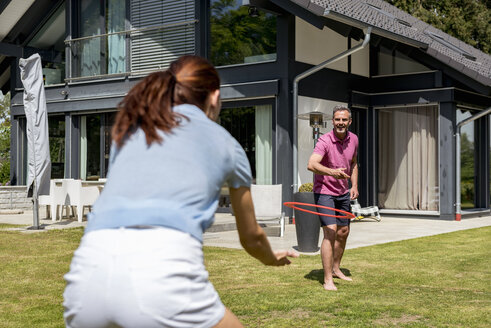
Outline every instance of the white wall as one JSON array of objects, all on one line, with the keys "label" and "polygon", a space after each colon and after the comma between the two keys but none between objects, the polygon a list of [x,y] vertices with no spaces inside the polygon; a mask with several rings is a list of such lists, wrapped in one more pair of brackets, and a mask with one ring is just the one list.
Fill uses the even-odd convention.
[{"label": "white wall", "polygon": [[[295,57],[296,61],[317,65],[334,56],[346,50],[348,45],[347,38],[325,27],[322,31],[301,19],[296,16],[295,45]],[[312,135],[312,129],[309,125],[309,121],[298,119],[298,143],[297,147],[298,151],[298,186],[304,183],[312,182],[313,178],[313,174],[307,170],[307,164],[313,150],[314,142]],[[332,110],[337,105],[342,105],[347,106],[347,104],[339,102],[301,96],[298,97],[298,114],[307,113],[313,111],[319,111],[324,113],[328,116],[326,128],[320,129],[321,135],[332,130]],[[352,55],[351,63],[352,73],[364,76],[369,76],[369,46]],[[326,67],[328,68],[347,72],[347,58],[343,59]],[[357,41],[353,40],[351,46],[353,47],[362,42],[364,40]]]},{"label": "white wall", "polygon": [[[358,51],[351,56],[351,73],[367,77],[369,77],[369,44],[366,47]],[[352,48],[363,42],[363,40],[357,41],[352,39],[351,46]]]},{"label": "white wall", "polygon": [[[307,170],[307,164],[313,150],[314,142],[312,135],[312,129],[309,125],[309,121],[298,119],[298,143],[297,147],[298,151],[298,186],[304,183],[313,182],[313,174]],[[307,113],[313,111],[318,111],[327,114],[327,127],[319,129],[322,135],[332,130],[332,114],[333,108],[337,105],[348,105],[345,103],[337,102],[309,97],[299,96],[298,101],[298,114]]]},{"label": "white wall", "polygon": [[[297,17],[296,16],[295,41],[295,57],[296,61],[317,65],[330,58],[346,50],[347,50],[347,39],[339,34],[325,27],[321,30],[314,26]],[[345,58],[326,67],[328,68],[346,72],[347,72],[347,58]]]}]

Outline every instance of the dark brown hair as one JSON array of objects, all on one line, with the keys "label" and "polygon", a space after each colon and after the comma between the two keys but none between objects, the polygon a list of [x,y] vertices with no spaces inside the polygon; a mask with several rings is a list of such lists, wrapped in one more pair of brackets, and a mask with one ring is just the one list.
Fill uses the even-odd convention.
[{"label": "dark brown hair", "polygon": [[171,63],[168,70],[151,73],[132,88],[118,107],[119,111],[112,129],[112,138],[118,147],[122,146],[126,138],[136,131],[139,127],[145,132],[147,145],[162,141],[162,137],[158,134],[158,130],[168,132],[179,124],[184,115],[172,112],[172,106],[183,104],[192,104],[203,110],[208,106],[207,102],[210,94],[221,86],[218,74],[214,67],[205,59],[197,56],[184,56]]}]

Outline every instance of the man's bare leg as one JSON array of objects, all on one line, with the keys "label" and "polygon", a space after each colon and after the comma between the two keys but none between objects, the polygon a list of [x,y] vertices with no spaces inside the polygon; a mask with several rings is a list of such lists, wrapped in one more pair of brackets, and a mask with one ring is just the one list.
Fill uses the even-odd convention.
[{"label": "man's bare leg", "polygon": [[333,276],[343,280],[352,281],[352,279],[344,275],[340,269],[340,263],[345,249],[346,243],[349,233],[349,226],[338,226],[336,234],[336,237],[334,245],[333,260],[333,270],[332,272]]},{"label": "man's bare leg", "polygon": [[335,243],[336,235],[336,225],[322,226],[324,236],[321,245],[321,256],[324,272],[324,283],[323,287],[327,290],[337,290],[336,285],[335,287],[332,274],[333,270],[333,251]]}]

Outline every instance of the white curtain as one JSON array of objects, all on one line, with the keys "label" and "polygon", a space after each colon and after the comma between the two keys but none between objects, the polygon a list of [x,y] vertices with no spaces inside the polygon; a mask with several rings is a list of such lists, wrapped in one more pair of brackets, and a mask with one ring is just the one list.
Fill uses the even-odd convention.
[{"label": "white curtain", "polygon": [[379,207],[393,209],[437,211],[439,207],[438,172],[438,147],[437,143],[438,129],[438,106],[415,106],[411,107],[392,109],[382,109],[378,110],[379,126],[379,151],[378,155],[379,163],[378,169],[379,181],[378,191]]},{"label": "white curtain", "polygon": [[272,184],[272,114],[271,116],[272,109],[272,105],[255,106],[255,128],[256,132],[255,141],[255,151],[256,173],[256,184],[263,185],[267,185]]},{"label": "white curtain", "polygon": [[[80,73],[82,77],[102,74],[101,73],[101,39],[98,37],[79,41],[80,43]],[[81,30],[80,32],[81,36],[93,36],[100,35],[101,33],[100,1],[94,0],[88,0],[81,2]]]},{"label": "white curtain", "polygon": [[[125,34],[108,35],[108,74],[121,73],[126,71],[125,62],[126,53],[125,40]],[[108,0],[107,17],[107,32],[110,33],[125,31],[125,0]]]}]

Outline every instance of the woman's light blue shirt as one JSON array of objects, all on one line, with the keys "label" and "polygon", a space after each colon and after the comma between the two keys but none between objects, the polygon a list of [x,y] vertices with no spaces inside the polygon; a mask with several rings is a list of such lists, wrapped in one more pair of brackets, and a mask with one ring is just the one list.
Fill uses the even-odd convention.
[{"label": "woman's light blue shirt", "polygon": [[189,233],[202,242],[202,233],[213,223],[221,188],[225,182],[231,187],[250,186],[252,179],[250,165],[243,148],[224,128],[209,119],[202,110],[193,105],[184,104],[174,107],[173,111],[184,115],[190,120],[182,119],[180,125],[172,129],[169,133],[159,132],[163,139],[160,144],[155,142],[148,147],[143,130],[139,129],[127,139],[121,148],[112,145],[107,180],[103,191],[89,214],[86,232],[101,229],[116,228],[137,225],[151,225],[168,227]]}]

